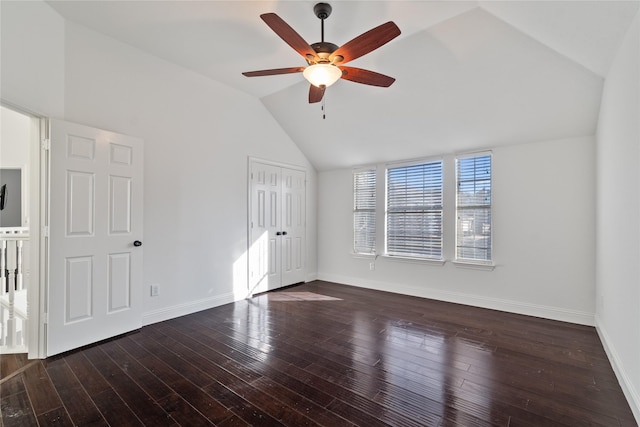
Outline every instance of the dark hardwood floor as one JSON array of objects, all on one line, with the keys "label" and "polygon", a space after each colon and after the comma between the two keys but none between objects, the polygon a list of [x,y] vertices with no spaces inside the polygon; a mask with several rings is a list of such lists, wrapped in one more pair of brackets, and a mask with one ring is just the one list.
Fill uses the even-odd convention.
[{"label": "dark hardwood floor", "polygon": [[219,425],[224,426],[354,426],[636,426],[634,419],[594,329],[589,327],[316,281],[145,327],[141,331],[43,361],[29,361],[22,357],[2,356],[0,366],[1,427],[38,425],[123,426]]}]

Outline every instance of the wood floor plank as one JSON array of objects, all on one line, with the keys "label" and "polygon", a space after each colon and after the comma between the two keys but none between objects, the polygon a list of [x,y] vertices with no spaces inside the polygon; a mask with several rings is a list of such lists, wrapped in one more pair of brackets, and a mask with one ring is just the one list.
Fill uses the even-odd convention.
[{"label": "wood floor plank", "polygon": [[40,415],[62,407],[63,405],[42,363],[41,362],[32,365],[23,372],[25,386],[36,417]]},{"label": "wood floor plank", "polygon": [[251,383],[251,385],[269,396],[276,396],[280,400],[291,408],[320,423],[318,424],[339,427],[349,427],[354,425],[345,419],[334,414],[325,408],[317,404],[313,401],[270,379],[263,377]]},{"label": "wood floor plank", "polygon": [[[64,406],[70,417],[78,425],[104,426],[108,425],[91,399],[82,386],[82,385],[64,359],[60,358],[50,363],[48,363],[46,369],[61,399]],[[52,412],[46,419],[51,420],[56,416],[63,417],[62,413],[56,414]]]},{"label": "wood floor plank", "polygon": [[172,393],[160,399],[158,402],[166,412],[170,414],[173,420],[180,425],[187,426],[198,426],[215,425],[205,417],[177,393]]},{"label": "wood floor plank", "polygon": [[303,426],[316,427],[321,425],[312,419],[301,413],[295,410],[279,399],[279,395],[267,394],[257,387],[254,387],[247,383],[237,382],[227,387],[229,390],[265,413],[280,421],[283,424],[290,427]]},{"label": "wood floor plank", "polygon": [[607,426],[637,426],[595,329],[590,327],[318,281],[307,283],[144,327],[139,331],[25,367],[26,358],[0,362],[0,376],[21,364],[24,369],[0,384],[1,427],[38,425],[187,426],[203,425],[238,426],[317,426],[332,427],[375,426],[432,427],[449,426],[542,427]]},{"label": "wood floor plank", "polygon": [[65,356],[65,360],[70,368],[78,379],[81,379],[82,385],[90,396],[95,396],[98,394],[111,389],[109,384],[95,367],[91,363],[87,358],[84,352],[80,351],[69,354]]},{"label": "wood floor plank", "polygon": [[17,427],[38,426],[38,422],[26,391],[10,394],[0,400],[0,413],[4,427]]},{"label": "wood floor plank", "polygon": [[108,424],[112,426],[119,426],[136,427],[145,425],[136,415],[130,407],[111,387],[91,397],[93,400]]},{"label": "wood floor plank", "polygon": [[220,402],[232,412],[240,418],[251,425],[270,427],[284,426],[284,424],[271,415],[263,411],[243,398],[219,383],[215,382],[206,387],[205,390],[208,394]]},{"label": "wood floor plank", "polygon": [[20,374],[8,379],[7,379],[0,384],[0,399],[17,393],[23,392],[27,392],[26,391],[24,384],[23,376],[24,375]]},{"label": "wood floor plank", "polygon": [[134,358],[127,353],[119,346],[115,342],[111,341],[102,345],[101,348],[104,352],[116,364],[142,389],[154,400],[158,401],[173,393],[171,389],[162,381]]},{"label": "wood floor plank", "polygon": [[75,424],[71,420],[68,415],[66,411],[62,406],[51,411],[42,414],[38,416],[38,424],[41,426],[50,426],[73,427]]},{"label": "wood floor plank", "polygon": [[146,425],[164,425],[169,424],[169,415],[140,387],[123,371],[101,350],[99,346],[95,346],[83,351],[88,359],[107,381],[113,389],[127,404],[140,420]]},{"label": "wood floor plank", "polygon": [[[120,345],[132,354],[137,354],[143,357],[142,361],[154,374],[160,378],[177,394],[209,420],[216,424],[225,420],[232,415],[227,407],[209,396],[199,387],[182,375],[188,371],[193,373],[193,365],[181,360],[179,356],[165,349],[155,341],[141,335],[134,339],[130,337],[123,339]],[[206,373],[200,372],[200,376],[207,377],[203,384],[210,384],[213,380]],[[191,374],[187,373],[192,379]]]},{"label": "wood floor plank", "polygon": [[2,355],[0,358],[0,380],[4,379],[10,374],[17,370],[20,366],[17,358],[15,354],[10,354],[6,355]]}]

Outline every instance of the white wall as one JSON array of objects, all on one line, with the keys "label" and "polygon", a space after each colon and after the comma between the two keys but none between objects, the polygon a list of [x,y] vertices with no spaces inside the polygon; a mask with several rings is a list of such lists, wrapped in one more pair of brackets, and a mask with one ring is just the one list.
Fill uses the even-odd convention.
[{"label": "white wall", "polygon": [[2,101],[10,103],[39,114],[62,117],[64,112],[64,19],[48,5],[39,1],[24,2],[2,0],[0,4],[0,47],[1,51],[0,74],[0,97]]},{"label": "white wall", "polygon": [[[247,169],[249,156],[303,166],[308,170],[308,271],[315,274],[315,171],[297,147],[270,116],[259,100],[76,24],[66,23],[65,96],[65,116],[68,120],[139,137],[145,140],[144,261],[145,294],[147,298],[147,314],[144,321],[148,323],[246,297],[247,201]],[[147,290],[151,284],[160,284],[160,296],[151,298]]]},{"label": "white wall", "polygon": [[640,422],[640,187],[640,19],[638,14],[618,51],[605,82],[597,135],[597,254],[596,277],[597,302],[596,317],[597,327],[619,379],[635,414],[636,419]]},{"label": "white wall", "polygon": [[[147,323],[205,308],[241,297],[246,286],[247,204],[247,168],[249,156],[307,167],[308,184],[307,203],[307,272],[312,279],[316,272],[316,174],[312,166],[257,99],[63,19],[44,2],[15,2],[1,1],[2,59],[1,68],[2,100],[34,112],[139,137],[145,140],[144,269]],[[149,298],[148,284],[160,284],[160,297]]]},{"label": "white wall", "polygon": [[[456,302],[592,325],[595,305],[594,261],[595,197],[594,193],[595,141],[593,136],[502,147],[493,149],[493,198],[494,260],[497,265],[494,271],[482,271],[456,266],[448,261],[444,266],[402,262],[379,256],[373,272],[369,268],[370,259],[357,259],[349,254],[352,249],[352,175],[349,169],[319,173],[318,254],[319,278],[366,287]],[[445,193],[444,254],[449,261],[453,258],[455,225],[453,155],[445,155]],[[379,174],[379,185],[385,186],[383,176]]]},{"label": "white wall", "polygon": [[0,168],[21,169],[21,219],[19,220],[22,226],[29,226],[29,202],[30,154],[29,152],[31,140],[31,118],[4,107],[0,107]]},{"label": "white wall", "polygon": [[31,122],[29,117],[4,107],[0,107],[0,167],[20,167],[28,165],[29,161],[29,143],[31,139],[30,130]]}]

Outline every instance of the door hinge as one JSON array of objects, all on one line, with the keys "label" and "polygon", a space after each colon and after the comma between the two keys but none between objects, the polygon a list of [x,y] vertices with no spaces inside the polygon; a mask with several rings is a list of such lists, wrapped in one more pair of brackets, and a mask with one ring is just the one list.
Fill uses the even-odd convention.
[{"label": "door hinge", "polygon": [[42,237],[49,237],[49,226],[43,226],[42,229]]},{"label": "door hinge", "polygon": [[42,140],[41,145],[42,150],[48,151],[49,149],[50,151],[50,139],[48,138]]},{"label": "door hinge", "polygon": [[48,325],[49,321],[49,313],[47,312],[43,313],[42,312],[41,321],[43,325]]}]

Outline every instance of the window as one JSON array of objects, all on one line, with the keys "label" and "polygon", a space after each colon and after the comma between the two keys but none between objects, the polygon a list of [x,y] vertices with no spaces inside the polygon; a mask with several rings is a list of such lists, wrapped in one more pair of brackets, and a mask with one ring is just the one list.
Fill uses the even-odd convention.
[{"label": "window", "polygon": [[368,169],[364,170],[354,171],[353,176],[354,207],[353,214],[354,240],[354,252],[362,254],[375,254],[376,244],[376,169]]},{"label": "window", "polygon": [[492,259],[491,184],[492,175],[491,168],[491,154],[469,157],[461,157],[456,159],[456,182],[457,186],[456,201],[456,214],[457,218],[456,231],[456,260],[486,263],[490,263]]},{"label": "window", "polygon": [[429,259],[442,259],[443,178],[442,160],[425,163],[387,168],[386,244],[386,255],[414,257]]}]

